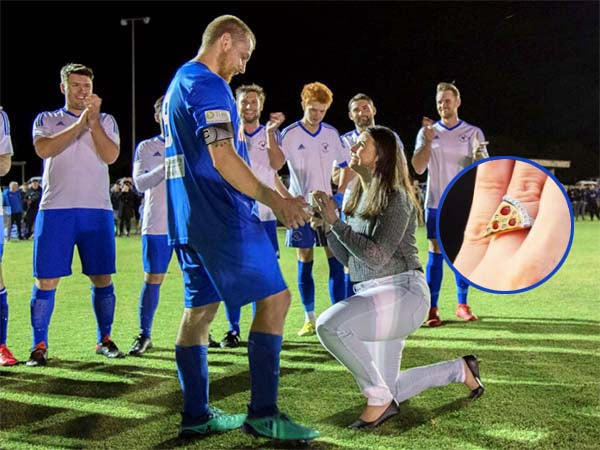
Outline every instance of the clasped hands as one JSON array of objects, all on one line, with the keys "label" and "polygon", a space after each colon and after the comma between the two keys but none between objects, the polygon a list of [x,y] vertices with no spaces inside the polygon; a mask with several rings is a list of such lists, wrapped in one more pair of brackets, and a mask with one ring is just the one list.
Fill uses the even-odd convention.
[{"label": "clasped hands", "polygon": [[310,224],[313,229],[315,229],[322,226],[327,232],[338,219],[337,205],[333,199],[327,194],[321,191],[313,191],[311,194],[311,200],[309,203],[313,213],[310,219]]}]

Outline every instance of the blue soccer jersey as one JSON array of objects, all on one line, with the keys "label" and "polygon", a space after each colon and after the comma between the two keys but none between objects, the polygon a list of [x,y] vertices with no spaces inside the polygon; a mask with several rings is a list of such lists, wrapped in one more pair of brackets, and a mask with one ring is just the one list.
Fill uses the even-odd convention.
[{"label": "blue soccer jersey", "polygon": [[[202,135],[202,130],[208,126],[230,122],[234,129],[234,145],[240,156],[249,164],[245,143],[239,141],[239,119],[235,101],[230,88],[226,81],[208,69],[204,64],[192,61],[183,65],[175,75],[167,91],[163,104],[163,113],[166,153],[166,175],[169,242],[174,245],[189,244],[197,248],[213,244],[218,238],[231,239],[232,233],[242,234],[247,224],[259,220],[253,213],[255,206],[254,200],[240,192],[226,182],[215,168],[207,146]],[[171,125],[177,123],[176,128]]]},{"label": "blue soccer jersey", "polygon": [[183,65],[175,75],[167,91],[163,104],[163,118],[166,152],[165,164],[169,243],[174,245],[184,276],[186,307],[196,307],[223,299],[227,304],[239,306],[274,294],[286,288],[273,247],[257,215],[255,201],[237,190],[226,181],[214,167],[209,150],[202,133],[203,129],[218,124],[231,123],[234,131],[233,142],[239,156],[249,163],[246,144],[240,137],[240,123],[234,98],[228,83],[201,63],[192,61]]}]

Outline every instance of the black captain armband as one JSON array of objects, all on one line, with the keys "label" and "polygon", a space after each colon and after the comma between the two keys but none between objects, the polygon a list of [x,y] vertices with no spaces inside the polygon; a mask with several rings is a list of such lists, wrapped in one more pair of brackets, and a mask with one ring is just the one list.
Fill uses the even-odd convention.
[{"label": "black captain armband", "polygon": [[221,123],[211,125],[207,127],[202,130],[203,137],[206,144],[209,145],[221,140],[232,139],[234,138],[234,131],[231,122]]}]

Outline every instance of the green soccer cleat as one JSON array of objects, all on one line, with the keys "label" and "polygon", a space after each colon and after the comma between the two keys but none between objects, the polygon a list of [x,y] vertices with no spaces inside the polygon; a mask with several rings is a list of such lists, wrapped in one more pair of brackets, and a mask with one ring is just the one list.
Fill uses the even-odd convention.
[{"label": "green soccer cleat", "polygon": [[279,412],[276,415],[252,419],[247,418],[243,425],[243,431],[256,437],[260,436],[278,440],[306,442],[310,441],[320,436],[318,431],[298,424],[294,422],[284,413]]},{"label": "green soccer cleat", "polygon": [[208,420],[201,423],[196,423],[192,420],[187,418],[185,414],[183,414],[182,422],[180,432],[180,437],[188,437],[228,431],[239,428],[243,425],[246,418],[246,414],[227,414],[216,408],[210,408],[210,417]]}]

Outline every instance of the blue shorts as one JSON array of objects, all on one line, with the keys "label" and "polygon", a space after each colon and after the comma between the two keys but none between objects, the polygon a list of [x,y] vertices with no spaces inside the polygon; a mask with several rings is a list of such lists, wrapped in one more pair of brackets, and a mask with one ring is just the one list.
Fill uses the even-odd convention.
[{"label": "blue shorts", "polygon": [[279,250],[278,240],[277,233],[277,223],[276,219],[271,221],[260,221],[267,234],[272,244],[278,258],[280,253]]},{"label": "blue shorts", "polygon": [[37,278],[57,278],[70,275],[74,249],[77,244],[82,267],[82,272],[87,275],[105,275],[115,273],[115,248],[113,214],[111,210],[75,208],[71,209],[60,209],[40,210],[36,218],[35,227],[33,257],[33,275]]},{"label": "blue shorts", "polygon": [[286,238],[285,245],[289,247],[304,248],[311,248],[315,246],[327,246],[327,242],[324,234],[320,228],[318,233],[311,228],[308,223],[297,229],[286,229]]},{"label": "blue shorts", "polygon": [[143,267],[145,273],[160,274],[166,273],[173,253],[173,248],[168,243],[168,235],[152,235],[144,234],[142,237],[142,245]]},{"label": "blue shorts", "polygon": [[426,208],[426,221],[427,239],[434,239],[439,240],[436,232],[437,208]]},{"label": "blue shorts", "polygon": [[185,308],[203,306],[222,300],[229,306],[238,308],[248,303],[262,299],[282,291],[287,288],[279,267],[276,255],[271,242],[261,225],[257,222],[257,226],[245,231],[243,240],[232,239],[224,242],[215,242],[201,250],[197,249],[190,245],[179,245],[174,247],[183,274],[185,301]]}]

